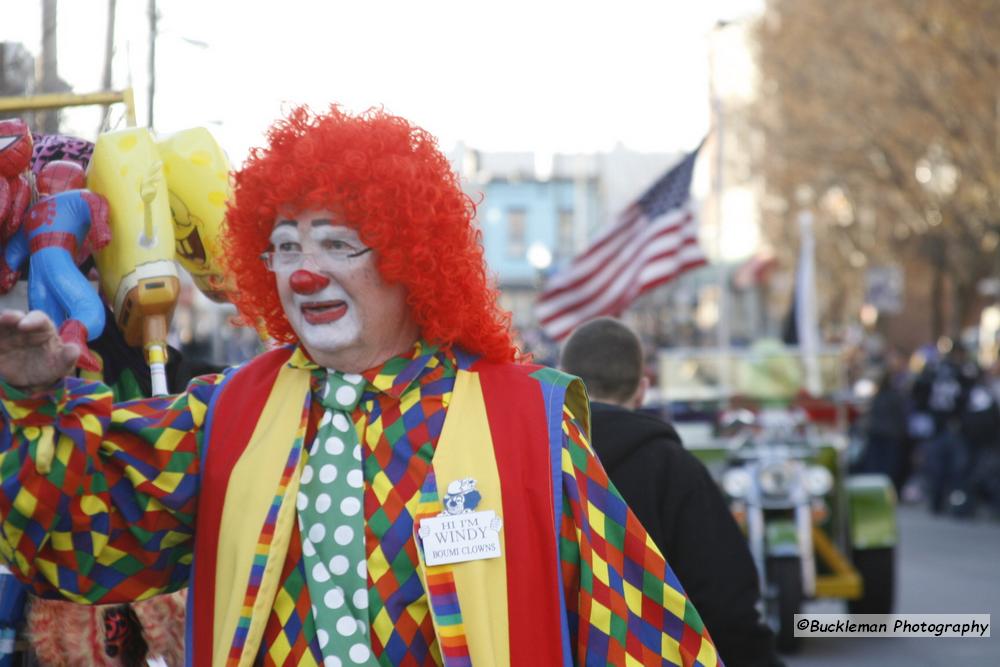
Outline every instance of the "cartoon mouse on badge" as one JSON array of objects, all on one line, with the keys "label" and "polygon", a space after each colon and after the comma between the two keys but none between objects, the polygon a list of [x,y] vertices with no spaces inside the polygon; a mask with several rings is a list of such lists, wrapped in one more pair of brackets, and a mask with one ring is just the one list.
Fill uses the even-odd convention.
[{"label": "cartoon mouse on badge", "polygon": [[[502,529],[502,521],[493,511],[485,512],[476,512],[477,508],[482,499],[481,493],[476,488],[477,484],[474,478],[464,478],[450,482],[442,502],[444,509],[434,520],[466,516],[478,522],[483,520],[483,527],[495,533]],[[427,526],[421,525],[418,532],[422,539],[427,539],[431,529]]]},{"label": "cartoon mouse on badge", "polygon": [[443,500],[444,510],[440,515],[458,515],[474,511],[481,500],[481,495],[476,489],[476,481],[472,478],[466,478],[453,481],[448,485],[447,492]]}]

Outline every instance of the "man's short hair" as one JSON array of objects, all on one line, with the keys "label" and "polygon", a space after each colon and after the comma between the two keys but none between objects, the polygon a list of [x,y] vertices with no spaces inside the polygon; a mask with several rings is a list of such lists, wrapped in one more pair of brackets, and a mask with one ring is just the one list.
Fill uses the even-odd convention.
[{"label": "man's short hair", "polygon": [[634,332],[619,320],[607,316],[587,322],[575,329],[564,345],[559,366],[567,372],[582,378],[592,398],[608,400],[618,403],[628,402],[635,394],[641,381],[643,370],[643,354],[640,340]]}]

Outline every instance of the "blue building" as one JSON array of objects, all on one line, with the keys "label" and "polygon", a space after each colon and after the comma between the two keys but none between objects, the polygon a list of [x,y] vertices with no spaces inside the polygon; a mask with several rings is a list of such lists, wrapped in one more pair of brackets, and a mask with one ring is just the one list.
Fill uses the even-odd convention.
[{"label": "blue building", "polygon": [[478,221],[482,229],[484,250],[488,266],[496,275],[503,294],[503,305],[514,314],[515,325],[522,330],[534,326],[532,307],[545,272],[558,270],[584,247],[591,231],[597,226],[600,206],[598,184],[595,178],[579,178],[555,177],[546,179],[510,177],[496,177],[468,189],[475,198],[480,193],[483,198],[478,211]]}]

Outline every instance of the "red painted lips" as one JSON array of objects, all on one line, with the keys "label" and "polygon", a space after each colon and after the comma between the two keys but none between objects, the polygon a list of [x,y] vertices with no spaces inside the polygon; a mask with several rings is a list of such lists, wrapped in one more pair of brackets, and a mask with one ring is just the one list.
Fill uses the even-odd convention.
[{"label": "red painted lips", "polygon": [[304,304],[302,304],[301,311],[306,322],[315,325],[329,323],[340,319],[347,311],[347,305],[342,301],[328,301]]}]

